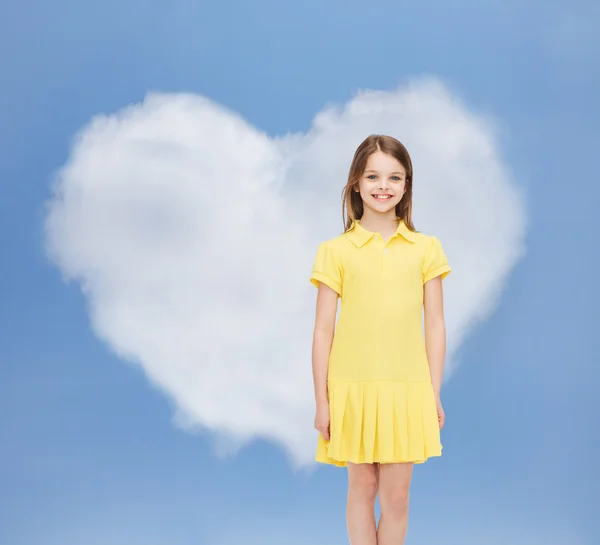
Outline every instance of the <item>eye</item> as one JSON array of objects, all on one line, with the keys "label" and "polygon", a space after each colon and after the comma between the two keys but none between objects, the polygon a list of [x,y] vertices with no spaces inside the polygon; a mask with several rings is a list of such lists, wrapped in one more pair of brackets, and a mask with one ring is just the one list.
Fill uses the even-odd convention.
[{"label": "eye", "polygon": [[[372,174],[367,176],[367,179],[373,179],[377,177],[377,175]],[[401,178],[399,176],[395,176],[395,175],[391,177],[396,181],[401,181]]]}]

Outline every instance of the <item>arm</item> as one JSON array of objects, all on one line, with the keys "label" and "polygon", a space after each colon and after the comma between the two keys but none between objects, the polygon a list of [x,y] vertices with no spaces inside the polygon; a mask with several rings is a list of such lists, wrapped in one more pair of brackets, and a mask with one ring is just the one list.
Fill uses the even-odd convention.
[{"label": "arm", "polygon": [[424,284],[424,322],[426,351],[429,364],[433,387],[436,397],[440,396],[444,362],[446,350],[446,336],[443,306],[443,298],[442,277],[438,276],[428,281]]},{"label": "arm", "polygon": [[315,395],[315,399],[318,405],[324,402],[328,402],[327,382],[328,370],[328,362],[335,329],[335,323],[337,308],[338,293],[324,283],[320,282],[318,290],[316,306],[316,316],[313,336],[312,357],[312,364]]}]

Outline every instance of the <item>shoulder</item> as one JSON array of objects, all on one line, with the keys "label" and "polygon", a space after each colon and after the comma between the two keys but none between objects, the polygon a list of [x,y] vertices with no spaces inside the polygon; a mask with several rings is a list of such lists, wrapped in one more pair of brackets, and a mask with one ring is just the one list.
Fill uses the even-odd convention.
[{"label": "shoulder", "polygon": [[346,235],[346,233],[341,233],[341,234],[331,238],[324,240],[320,242],[319,247],[323,247],[328,249],[338,254],[342,254],[348,250],[351,245],[350,241]]},{"label": "shoulder", "polygon": [[437,236],[420,232],[415,232],[415,246],[418,251],[419,255],[421,255],[424,260],[429,260],[446,259],[444,249],[440,240]]},{"label": "shoulder", "polygon": [[350,258],[353,245],[348,237],[343,232],[342,234],[329,238],[325,239],[318,243],[318,247],[316,249],[316,257],[315,261],[328,262],[337,266],[340,271],[344,270],[346,265]]},{"label": "shoulder", "polygon": [[414,232],[415,238],[415,244],[426,249],[436,245],[440,244],[439,238],[434,235],[428,234],[418,231]]}]

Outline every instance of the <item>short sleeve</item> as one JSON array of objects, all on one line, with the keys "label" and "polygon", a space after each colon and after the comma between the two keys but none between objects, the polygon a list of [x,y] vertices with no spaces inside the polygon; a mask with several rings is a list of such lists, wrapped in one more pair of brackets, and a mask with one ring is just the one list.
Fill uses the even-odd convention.
[{"label": "short sleeve", "polygon": [[340,295],[342,294],[342,269],[332,249],[328,243],[324,240],[318,247],[311,274],[310,281],[314,286],[318,288],[320,282],[324,283],[335,291]]},{"label": "short sleeve", "polygon": [[431,239],[426,250],[423,265],[423,284],[436,277],[441,275],[443,280],[451,271],[447,258],[440,242],[435,236],[430,236]]}]

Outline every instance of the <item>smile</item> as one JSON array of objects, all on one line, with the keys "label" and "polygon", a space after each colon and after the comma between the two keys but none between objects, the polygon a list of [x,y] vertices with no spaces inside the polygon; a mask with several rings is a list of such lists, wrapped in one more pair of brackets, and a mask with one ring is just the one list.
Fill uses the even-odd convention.
[{"label": "smile", "polygon": [[372,196],[378,200],[388,200],[392,198],[392,196],[390,195],[374,195]]}]

